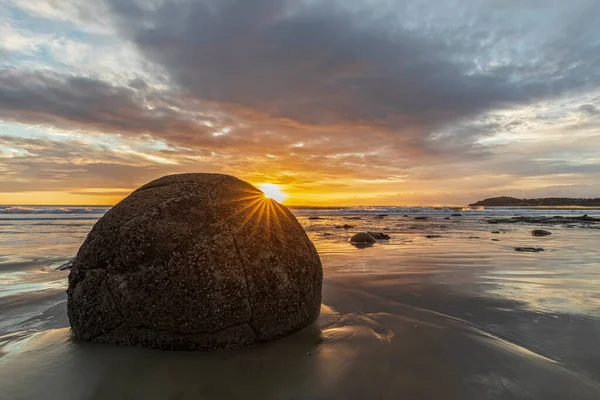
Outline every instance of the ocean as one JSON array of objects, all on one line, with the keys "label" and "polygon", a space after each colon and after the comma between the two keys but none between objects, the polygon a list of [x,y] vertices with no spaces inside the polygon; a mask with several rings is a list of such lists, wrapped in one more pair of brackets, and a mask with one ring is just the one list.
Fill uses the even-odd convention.
[{"label": "ocean", "polygon": [[[272,343],[237,352],[199,353],[173,353],[137,348],[133,349],[77,342],[70,337],[66,309],[67,267],[93,225],[110,208],[74,206],[0,206],[0,399],[227,398],[315,398],[566,399],[599,399],[600,391],[600,225],[582,222],[556,223],[490,223],[499,218],[555,216],[561,217],[600,216],[600,210],[501,208],[478,209],[447,207],[363,207],[291,208],[320,253],[325,276],[321,317],[312,329]],[[347,240],[358,231],[383,232],[391,237],[368,248],[355,248]],[[548,229],[551,236],[532,237],[532,229]],[[538,253],[516,252],[516,247],[544,248]]]}]

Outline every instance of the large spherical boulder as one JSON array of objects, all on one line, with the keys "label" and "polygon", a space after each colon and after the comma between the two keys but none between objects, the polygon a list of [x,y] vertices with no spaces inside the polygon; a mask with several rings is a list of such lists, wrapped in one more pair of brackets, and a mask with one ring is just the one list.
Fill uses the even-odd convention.
[{"label": "large spherical boulder", "polygon": [[322,279],[322,266],[316,250],[303,229],[288,209],[265,196],[253,186],[234,177],[220,174],[184,174],[164,177],[139,188],[109,211],[97,222],[77,254],[69,277],[68,300],[68,314],[73,333],[76,337],[97,342],[136,345],[167,349],[206,350],[234,348],[275,339],[302,329],[314,321],[320,310]]}]

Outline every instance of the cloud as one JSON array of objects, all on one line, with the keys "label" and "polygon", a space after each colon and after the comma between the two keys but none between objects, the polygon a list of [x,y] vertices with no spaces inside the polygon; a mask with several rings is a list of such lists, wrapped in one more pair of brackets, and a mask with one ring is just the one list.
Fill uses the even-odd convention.
[{"label": "cloud", "polygon": [[[142,143],[138,140],[132,141],[113,141],[107,142],[87,136],[85,140],[73,138],[41,139],[4,136],[0,135],[0,149],[9,149],[4,156],[0,151],[0,170],[7,170],[11,173],[0,175],[0,193],[6,193],[36,191],[59,191],[63,190],[82,193],[81,188],[115,188],[131,189],[158,176],[186,171],[193,167],[208,171],[216,171],[215,167],[201,160],[177,156],[172,158],[162,157],[163,160],[170,160],[174,162],[155,162],[161,153],[155,154],[149,149],[155,144],[151,142]],[[104,197],[109,192],[103,192]]]},{"label": "cloud", "polygon": [[[31,143],[0,143],[0,171],[10,171],[14,189],[67,181],[70,169],[78,184],[86,188],[85,177],[105,186],[113,179],[123,188],[167,171],[222,170],[255,181],[270,181],[305,190],[337,191],[347,196],[360,184],[392,194],[408,190],[432,191],[434,186],[443,191],[498,188],[508,189],[522,178],[534,178],[572,174],[597,180],[597,152],[591,151],[580,164],[569,161],[578,154],[565,139],[566,133],[591,142],[598,125],[600,70],[600,38],[594,16],[600,14],[600,2],[593,0],[508,2],[497,0],[384,0],[158,0],[154,1],[108,0],[92,4],[78,0],[59,2],[36,0],[25,6],[19,2],[6,2],[30,17],[9,22],[5,31],[11,33],[11,59],[0,71],[0,120],[13,124],[58,128],[81,140],[63,148],[55,137],[33,149]],[[114,137],[116,142],[98,147],[99,134]],[[55,39],[40,27],[59,27],[60,41]],[[82,163],[87,148],[95,162]],[[63,52],[65,62],[55,65]],[[63,185],[76,193],[77,186]]]},{"label": "cloud", "polygon": [[[424,25],[423,30],[408,29],[400,22],[379,15],[370,16],[354,2],[345,7],[334,1],[309,2],[272,0],[196,1],[167,1],[148,7],[136,2],[113,1],[109,3],[123,35],[133,41],[147,58],[164,67],[179,87],[195,97],[218,102],[239,104],[277,117],[289,118],[304,123],[334,124],[341,122],[357,122],[390,128],[400,135],[412,134],[405,126],[418,126],[422,137],[439,125],[476,115],[489,109],[528,102],[582,88],[598,82],[599,57],[590,58],[578,37],[562,40],[561,48],[569,58],[549,67],[559,57],[550,49],[552,43],[538,45],[537,51],[540,61],[530,61],[522,57],[512,60],[493,60],[493,54],[503,49],[488,43],[497,34],[502,34],[505,15],[493,1],[488,11],[496,14],[499,20],[490,26],[466,26],[461,29],[450,27],[444,35]],[[588,19],[586,24],[567,27],[579,36],[590,33],[594,22]],[[406,2],[369,2],[370,6],[392,11],[395,6],[403,6]],[[423,3],[431,8],[424,11],[436,19],[434,3]],[[591,12],[599,8],[588,1],[585,5]],[[487,58],[492,59],[484,67],[477,62]],[[480,3],[472,0],[466,6]],[[456,4],[459,11],[466,8]]]},{"label": "cloud", "polygon": [[600,111],[595,105],[591,104],[584,104],[579,107],[579,110],[584,113],[593,116],[600,115]]},{"label": "cloud", "polygon": [[184,104],[176,93],[140,90],[140,81],[132,81],[132,87],[114,85],[105,81],[91,77],[63,74],[45,70],[31,71],[23,71],[16,68],[7,68],[0,71],[0,116],[3,120],[31,124],[41,124],[74,130],[79,130],[129,136],[154,135],[172,139],[176,141],[180,138],[194,136],[197,144],[201,144],[204,140],[211,141],[213,129],[206,125],[214,118],[195,108],[193,99]]}]

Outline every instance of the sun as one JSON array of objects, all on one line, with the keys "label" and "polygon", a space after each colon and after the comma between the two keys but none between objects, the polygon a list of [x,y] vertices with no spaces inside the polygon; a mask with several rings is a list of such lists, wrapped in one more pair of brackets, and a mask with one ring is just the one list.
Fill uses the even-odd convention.
[{"label": "sun", "polygon": [[268,183],[259,185],[259,189],[264,193],[265,197],[269,198],[281,203],[288,197],[287,194],[283,193],[280,186],[276,184],[271,184]]}]

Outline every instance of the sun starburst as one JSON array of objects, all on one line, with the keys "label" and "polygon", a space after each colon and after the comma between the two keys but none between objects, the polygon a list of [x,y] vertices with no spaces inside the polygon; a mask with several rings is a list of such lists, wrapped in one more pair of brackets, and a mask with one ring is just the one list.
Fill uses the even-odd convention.
[{"label": "sun starburst", "polygon": [[259,185],[259,189],[264,193],[265,197],[272,199],[280,203],[284,201],[288,197],[281,189],[280,185],[267,183]]}]

